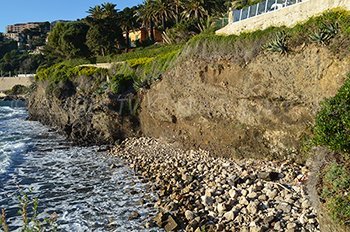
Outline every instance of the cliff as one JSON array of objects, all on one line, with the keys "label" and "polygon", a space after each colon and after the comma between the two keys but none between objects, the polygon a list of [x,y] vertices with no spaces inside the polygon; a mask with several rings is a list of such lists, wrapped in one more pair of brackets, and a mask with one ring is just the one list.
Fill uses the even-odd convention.
[{"label": "cliff", "polygon": [[36,120],[56,128],[65,133],[67,137],[77,143],[85,145],[104,144],[112,144],[117,141],[132,136],[137,136],[139,133],[139,123],[136,117],[130,114],[126,107],[127,101],[121,99],[127,99],[128,96],[124,96],[112,94],[99,94],[92,79],[83,76],[74,79],[76,81],[64,81],[54,88],[47,82],[37,82],[35,90],[32,93],[28,100],[28,109],[31,120]]},{"label": "cliff", "polygon": [[280,158],[296,155],[300,149],[302,140],[308,136],[320,103],[323,99],[333,96],[343,83],[349,70],[350,58],[338,58],[325,47],[308,46],[300,51],[283,56],[276,54],[261,54],[246,64],[242,65],[234,61],[219,58],[211,61],[193,58],[180,63],[166,74],[161,82],[157,84],[145,95],[140,115],[140,120],[143,133],[148,136],[164,137],[173,140],[180,141],[188,147],[198,147],[209,150],[215,154],[222,156],[266,158]]},{"label": "cliff", "polygon": [[266,158],[291,158],[298,154],[304,139],[308,137],[321,101],[334,95],[343,83],[349,70],[350,60],[347,56],[340,58],[325,47],[311,45],[284,56],[278,54],[262,53],[245,64],[222,57],[204,59],[203,57],[179,58],[180,62],[163,75],[162,80],[152,85],[151,89],[143,93],[141,106],[138,117],[124,112],[128,101],[121,101],[125,96],[108,93],[98,94],[97,88],[91,78],[79,77],[71,81],[62,82],[54,88],[47,82],[37,82],[37,87],[31,95],[28,102],[30,118],[58,128],[65,132],[70,139],[85,144],[108,144],[127,137],[141,134],[152,137],[160,137],[180,142],[187,148],[193,147],[206,149],[219,156]]}]

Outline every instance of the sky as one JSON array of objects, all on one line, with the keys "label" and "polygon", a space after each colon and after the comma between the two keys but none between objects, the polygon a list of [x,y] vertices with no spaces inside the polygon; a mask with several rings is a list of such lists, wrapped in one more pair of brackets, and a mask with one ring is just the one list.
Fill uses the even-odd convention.
[{"label": "sky", "polygon": [[0,32],[4,32],[7,25],[19,23],[49,21],[49,22],[57,20],[74,20],[86,17],[87,15],[86,11],[91,7],[107,2],[111,2],[117,5],[117,9],[121,10],[121,9],[142,3],[142,0],[0,0]]}]

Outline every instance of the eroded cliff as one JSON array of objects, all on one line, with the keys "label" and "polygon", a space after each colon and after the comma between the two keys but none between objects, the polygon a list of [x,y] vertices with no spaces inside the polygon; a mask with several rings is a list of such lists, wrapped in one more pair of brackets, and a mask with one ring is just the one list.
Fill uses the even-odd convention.
[{"label": "eroded cliff", "polygon": [[117,141],[127,137],[139,135],[139,123],[137,118],[130,113],[132,113],[126,105],[129,100],[128,96],[117,95],[113,94],[99,94],[96,85],[93,80],[86,77],[79,77],[72,81],[68,81],[62,82],[53,88],[46,82],[38,82],[34,90],[28,100],[28,109],[31,120],[36,120],[56,128],[65,133],[69,139],[80,144],[86,145],[103,144],[112,144]]},{"label": "eroded cliff", "polygon": [[222,156],[266,158],[281,158],[293,156],[299,152],[303,140],[309,135],[313,122],[321,101],[334,95],[343,83],[350,68],[350,58],[338,58],[325,47],[311,45],[306,47],[301,47],[299,51],[284,55],[267,53],[259,55],[248,63],[242,65],[228,59],[221,59],[211,60],[191,58],[185,59],[164,75],[163,80],[155,85],[144,96],[140,113],[140,119],[142,131],[146,136],[161,137],[182,142],[186,147],[198,147],[209,150],[215,154]]}]

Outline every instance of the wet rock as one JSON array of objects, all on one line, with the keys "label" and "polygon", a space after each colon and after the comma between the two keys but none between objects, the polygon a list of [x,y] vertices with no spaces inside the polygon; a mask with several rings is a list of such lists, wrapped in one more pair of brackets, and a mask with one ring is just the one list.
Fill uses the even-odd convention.
[{"label": "wet rock", "polygon": [[133,211],[128,217],[128,220],[134,220],[140,218],[141,216],[137,211]]}]

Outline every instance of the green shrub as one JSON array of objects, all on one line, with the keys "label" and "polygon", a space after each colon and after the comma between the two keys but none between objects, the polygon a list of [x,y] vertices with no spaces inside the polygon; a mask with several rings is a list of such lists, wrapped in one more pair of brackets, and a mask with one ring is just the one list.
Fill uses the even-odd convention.
[{"label": "green shrub", "polygon": [[48,81],[52,83],[59,83],[59,82],[68,80],[78,76],[88,76],[86,77],[93,76],[99,74],[106,73],[106,70],[104,69],[93,67],[74,66],[66,63],[67,62],[62,62],[46,68],[47,67],[40,67],[37,72],[35,78],[38,81]]},{"label": "green shrub", "polygon": [[133,86],[134,80],[132,76],[127,76],[119,74],[120,75],[115,75],[114,77],[109,80],[109,89],[112,93],[119,94],[125,93],[128,92],[132,92],[134,91]]},{"label": "green shrub", "polygon": [[350,189],[350,173],[348,169],[343,165],[341,165],[334,163],[327,168],[326,173],[323,179],[323,188],[322,197],[326,202],[326,206],[332,218],[336,221],[342,224],[346,224],[350,225],[350,197],[349,193]]},{"label": "green shrub", "polygon": [[344,84],[339,90],[337,94],[333,97],[324,101],[321,105],[321,109],[316,116],[316,120],[314,129],[315,139],[316,144],[328,146],[331,149],[335,151],[348,152],[350,151],[350,79],[347,79]]},{"label": "green shrub", "polygon": [[15,85],[11,90],[5,91],[5,94],[10,95],[23,95],[28,93],[29,92],[29,88],[25,86],[21,85]]},{"label": "green shrub", "polygon": [[135,68],[139,66],[140,65],[144,65],[148,63],[153,61],[154,59],[155,58],[144,57],[142,58],[140,58],[130,59],[126,61],[131,68]]}]

